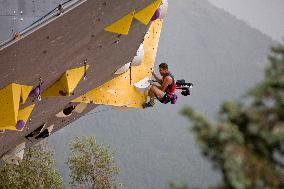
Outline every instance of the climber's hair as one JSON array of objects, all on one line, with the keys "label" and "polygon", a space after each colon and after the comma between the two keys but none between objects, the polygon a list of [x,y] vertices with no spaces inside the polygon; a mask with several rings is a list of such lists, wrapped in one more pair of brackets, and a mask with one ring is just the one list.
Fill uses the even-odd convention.
[{"label": "climber's hair", "polygon": [[162,63],[159,65],[159,69],[160,68],[164,70],[168,70],[168,64],[166,63]]}]

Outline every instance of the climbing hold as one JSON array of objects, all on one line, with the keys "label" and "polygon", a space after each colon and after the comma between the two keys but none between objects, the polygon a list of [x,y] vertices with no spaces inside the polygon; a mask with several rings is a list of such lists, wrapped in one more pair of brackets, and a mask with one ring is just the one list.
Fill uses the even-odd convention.
[{"label": "climbing hold", "polygon": [[21,86],[21,94],[20,98],[21,96],[20,100],[21,98],[21,102],[23,105],[26,101],[28,97],[30,92],[31,92],[32,88],[32,86],[22,85]]},{"label": "climbing hold", "polygon": [[161,11],[160,6],[155,12],[151,19],[151,21],[154,21],[160,17]]},{"label": "climbing hold", "polygon": [[137,66],[141,65],[142,61],[143,63],[144,53],[144,47],[143,42],[139,47],[137,51],[136,55],[132,61],[131,64],[131,66]]},{"label": "climbing hold", "polygon": [[20,84],[17,84],[13,83],[0,90],[0,127],[1,129],[12,130],[17,130],[17,124],[19,120],[24,120],[22,121],[26,122],[31,112],[34,107],[34,105],[29,106],[21,110],[19,110],[19,106],[20,102],[23,103],[25,102],[31,89],[32,89],[32,86],[18,85]]},{"label": "climbing hold", "polygon": [[76,107],[77,106],[74,105],[70,106],[66,108],[60,112],[56,114],[56,117],[62,117],[60,118],[69,117],[70,116]]},{"label": "climbing hold", "polygon": [[161,0],[155,0],[155,1],[143,9],[138,12],[134,14],[134,18],[139,21],[145,25],[149,25],[148,24],[151,20],[151,19],[153,16],[155,12],[159,7],[161,3]]},{"label": "climbing hold", "polygon": [[126,64],[119,68],[115,73],[116,75],[124,73],[128,71],[130,67],[131,62],[130,64],[130,62]]},{"label": "climbing hold", "polygon": [[[18,121],[15,128],[6,128],[9,130],[17,130],[22,131],[22,130],[27,122],[35,106],[35,104],[28,106],[20,110],[19,109],[18,116]],[[22,127],[21,126],[23,127],[19,129],[18,127]]]},{"label": "climbing hold", "polygon": [[39,96],[40,92],[40,87],[38,86],[36,87],[30,92],[28,97],[34,98]]},{"label": "climbing hold", "polygon": [[139,94],[145,95],[147,92],[150,86],[149,77],[147,77],[134,84],[134,87],[141,93]]},{"label": "climbing hold", "polygon": [[37,139],[43,139],[49,137],[52,131],[53,131],[54,125],[49,126],[47,129],[46,129],[41,132],[40,134],[35,137],[35,139],[39,140]]},{"label": "climbing hold", "polygon": [[14,38],[14,40],[18,40],[22,38],[22,37],[21,33],[17,32],[15,33],[14,34],[13,40]]},{"label": "climbing hold", "polygon": [[119,34],[128,35],[132,22],[134,15],[135,12],[134,11],[130,13],[113,23],[105,28],[105,32],[106,31]]},{"label": "climbing hold", "polygon": [[37,85],[33,90],[30,91],[32,92],[30,92],[28,97],[33,98],[38,98],[39,101],[41,101],[41,88],[43,87],[41,87],[44,82],[40,76],[39,81],[38,87]]},{"label": "climbing hold", "polygon": [[43,124],[33,131],[24,137],[27,139],[31,141],[30,138],[34,137],[38,135],[42,132],[44,127],[45,127],[46,123]]},{"label": "climbing hold", "polygon": [[76,87],[82,78],[85,74],[86,71],[89,67],[89,65],[88,65],[68,70],[63,74],[59,80],[50,87],[45,90],[42,94],[43,97],[52,96],[70,96],[73,92]]},{"label": "climbing hold", "polygon": [[62,118],[66,118],[67,117],[71,115],[66,115],[62,112],[64,111],[60,111],[60,112],[56,114],[56,117]]},{"label": "climbing hold", "polygon": [[75,108],[75,106],[73,105],[69,107],[64,109],[63,112],[66,116],[71,115],[73,111]]},{"label": "climbing hold", "polygon": [[21,92],[21,85],[13,83],[9,85],[0,90],[0,128],[2,129],[4,129],[8,126],[15,126],[17,122],[18,113],[20,100]]},{"label": "climbing hold", "polygon": [[22,130],[23,129],[25,125],[25,121],[21,120],[19,120],[16,125],[16,129],[18,130]]},{"label": "climbing hold", "polygon": [[164,19],[167,13],[168,7],[168,0],[162,0],[160,8],[161,12],[160,13],[160,17],[158,18],[163,19]]}]

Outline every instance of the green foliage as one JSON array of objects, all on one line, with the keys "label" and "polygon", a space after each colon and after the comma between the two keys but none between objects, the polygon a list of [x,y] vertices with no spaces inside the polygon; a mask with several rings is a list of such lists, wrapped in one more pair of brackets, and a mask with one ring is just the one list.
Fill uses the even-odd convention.
[{"label": "green foliage", "polygon": [[[273,49],[269,58],[270,63],[265,72],[265,79],[248,92],[240,102],[225,102],[221,107],[218,117],[217,124],[207,119],[202,115],[196,112],[191,108],[187,108],[182,111],[183,115],[189,118],[192,125],[192,129],[195,133],[203,154],[214,163],[215,167],[219,169],[223,176],[224,186],[215,188],[252,189],[260,189],[264,188],[275,189],[279,189],[284,188],[283,162],[279,161],[279,155],[283,160],[284,156],[284,46],[280,45]],[[172,188],[176,188],[172,184]]]},{"label": "green foliage", "polygon": [[85,137],[81,138],[77,138],[70,143],[71,154],[70,155],[67,162],[71,171],[71,183],[72,187],[77,188],[107,189],[115,187],[116,183],[116,177],[118,173],[118,169],[114,161],[113,156],[109,151],[110,151],[108,147],[102,145],[98,145],[94,137]]},{"label": "green foliage", "polygon": [[24,159],[20,165],[15,165],[7,164],[0,168],[0,189],[11,189],[15,188],[24,189],[58,189],[63,188],[62,178],[60,177],[59,173],[55,170],[55,166],[52,152],[44,150],[42,149],[46,148],[41,143],[31,148],[27,149]]}]

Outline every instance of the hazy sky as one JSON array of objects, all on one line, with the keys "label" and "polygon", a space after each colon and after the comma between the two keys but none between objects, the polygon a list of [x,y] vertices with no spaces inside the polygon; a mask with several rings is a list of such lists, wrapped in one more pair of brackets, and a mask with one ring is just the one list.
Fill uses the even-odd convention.
[{"label": "hazy sky", "polygon": [[284,0],[209,0],[210,2],[219,7],[224,9],[234,15],[250,24],[251,26],[260,30],[264,33],[270,36],[274,39],[280,41],[284,38]]}]

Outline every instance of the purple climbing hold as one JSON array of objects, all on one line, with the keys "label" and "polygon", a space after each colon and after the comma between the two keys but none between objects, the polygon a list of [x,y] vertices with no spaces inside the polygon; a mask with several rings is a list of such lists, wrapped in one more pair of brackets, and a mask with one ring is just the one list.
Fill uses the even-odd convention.
[{"label": "purple climbing hold", "polygon": [[151,21],[154,21],[160,17],[161,13],[161,8],[159,7],[155,12],[151,19]]},{"label": "purple climbing hold", "polygon": [[18,130],[22,130],[23,129],[25,125],[25,121],[21,120],[19,120],[16,125],[16,129]]},{"label": "purple climbing hold", "polygon": [[38,86],[32,90],[29,94],[29,97],[38,97],[40,93],[40,87]]},{"label": "purple climbing hold", "polygon": [[41,85],[45,82],[40,79],[40,84],[36,87],[30,92],[28,97],[32,98],[37,97],[39,97],[41,90]]}]

